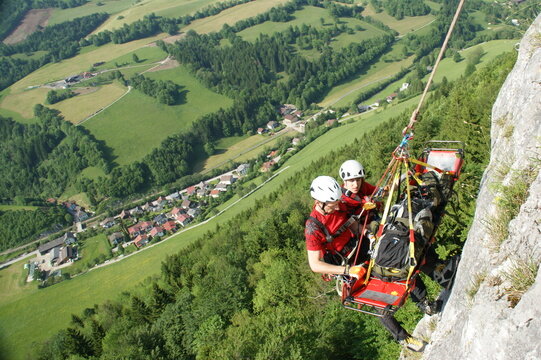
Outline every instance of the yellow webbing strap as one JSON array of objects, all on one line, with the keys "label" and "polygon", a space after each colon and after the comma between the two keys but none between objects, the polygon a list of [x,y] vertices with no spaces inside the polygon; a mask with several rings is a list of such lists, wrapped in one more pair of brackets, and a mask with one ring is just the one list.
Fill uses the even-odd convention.
[{"label": "yellow webbing strap", "polygon": [[[389,211],[394,193],[398,185],[398,181],[400,176],[400,171],[398,171],[399,163],[397,162],[393,168],[391,172],[391,177],[394,171],[394,175],[389,194],[385,206],[384,213],[381,220],[378,231],[376,235],[376,244],[373,246],[376,246],[378,241],[382,234],[384,225],[386,221]],[[368,283],[373,266],[375,261],[376,260],[372,257],[369,263],[369,267],[368,267],[364,283],[365,286]]]},{"label": "yellow webbing strap", "polygon": [[429,168],[434,170],[440,173],[444,173],[447,172],[437,167],[421,161],[416,159],[410,159],[411,162],[415,164],[421,165],[421,166]]},{"label": "yellow webbing strap", "polygon": [[410,280],[414,270],[416,266],[415,251],[414,243],[415,241],[413,222],[411,202],[411,195],[409,183],[410,183],[409,177],[409,173],[408,162],[406,158],[404,162],[406,180],[407,198],[408,211],[409,233],[409,252],[410,262],[406,284],[409,289],[410,284]]}]

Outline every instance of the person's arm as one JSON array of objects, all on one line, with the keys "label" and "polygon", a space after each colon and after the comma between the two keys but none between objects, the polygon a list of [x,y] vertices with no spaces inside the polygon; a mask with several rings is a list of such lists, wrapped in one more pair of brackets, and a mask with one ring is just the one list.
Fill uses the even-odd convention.
[{"label": "person's arm", "polygon": [[329,264],[323,261],[320,257],[320,251],[307,250],[308,255],[308,259],[310,267],[313,272],[325,274],[344,274],[346,270],[346,266],[342,266]]}]

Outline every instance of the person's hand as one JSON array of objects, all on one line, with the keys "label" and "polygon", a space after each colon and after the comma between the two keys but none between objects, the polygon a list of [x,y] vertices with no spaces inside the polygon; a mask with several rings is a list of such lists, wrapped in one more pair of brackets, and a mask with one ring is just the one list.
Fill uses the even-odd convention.
[{"label": "person's hand", "polygon": [[351,266],[349,270],[349,275],[358,279],[361,279],[365,277],[366,273],[366,269],[364,266],[360,265],[355,265],[357,266]]},{"label": "person's hand", "polygon": [[363,209],[367,211],[376,208],[376,204],[374,202],[368,201],[363,204]]}]

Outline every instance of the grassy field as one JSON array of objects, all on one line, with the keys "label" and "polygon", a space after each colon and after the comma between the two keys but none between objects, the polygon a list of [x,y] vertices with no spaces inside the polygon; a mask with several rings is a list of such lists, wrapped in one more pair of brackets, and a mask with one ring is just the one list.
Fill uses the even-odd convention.
[{"label": "grassy field", "polygon": [[15,54],[8,57],[15,59],[28,60],[37,60],[39,59],[46,54],[47,54],[47,51],[36,51],[29,54],[22,54],[24,53]]},{"label": "grassy field", "polygon": [[90,0],[85,5],[73,8],[63,9],[54,9],[54,10],[49,20],[49,25],[58,24],[67,21],[73,20],[74,18],[86,16],[96,13],[104,12],[110,14],[118,13],[133,6],[134,2],[133,0]]},{"label": "grassy field", "polygon": [[[440,82],[444,76],[450,81],[454,81],[463,75],[467,64],[467,60],[474,49],[481,47],[485,53],[481,59],[480,63],[477,67],[482,67],[484,66],[501,53],[512,50],[517,40],[495,40],[485,43],[476,45],[460,52],[464,60],[456,64],[451,58],[446,58],[441,61],[433,80],[436,84]],[[380,92],[362,103],[366,104],[370,104],[376,101],[383,99],[388,95],[396,91],[405,80],[401,79],[389,85]],[[430,75],[426,75],[423,81],[427,81],[429,76]]]},{"label": "grassy field", "polygon": [[81,54],[69,59],[62,60],[61,62],[48,64],[17,82],[11,86],[12,92],[18,92],[23,90],[30,86],[45,84],[49,82],[66,78],[68,76],[80,73],[89,70],[93,64],[102,61],[111,61],[118,58],[123,55],[128,54],[138,49],[165,37],[165,33],[157,36],[137,40],[123,44],[107,44],[100,47],[89,47],[87,51],[81,51]]},{"label": "grassy field", "polygon": [[[208,231],[215,229],[216,225],[227,221],[237,214],[253,206],[255,201],[277,189],[284,181],[306,166],[312,161],[338,148],[339,144],[348,143],[389,118],[414,105],[413,100],[389,109],[383,113],[363,116],[361,120],[333,129],[313,142],[287,161],[285,165],[290,167],[266,185],[211,222],[182,233],[147,250],[138,253],[122,261],[47,288],[39,290],[18,286],[10,286],[9,295],[0,297],[0,352],[10,359],[22,359],[29,348],[28,342],[41,341],[68,324],[72,313],[80,313],[83,309],[119,296],[121,292],[133,289],[145,278],[159,273],[161,261],[169,254],[175,253]],[[12,267],[0,271],[0,279],[7,276],[5,271],[11,271]],[[67,298],[77,300],[70,302]]]},{"label": "grassy field", "polygon": [[93,47],[88,51],[84,51],[78,56],[55,63],[48,64],[25,77],[14,84],[9,88],[9,92],[4,91],[0,103],[1,113],[6,114],[6,110],[12,113],[16,113],[21,116],[15,119],[25,122],[33,122],[33,106],[38,103],[43,103],[46,95],[49,89],[43,88],[27,89],[31,87],[66,78],[71,75],[77,74],[87,70],[96,62],[105,61],[112,61],[124,55],[129,54],[136,50],[165,36],[165,33],[159,36],[143,39],[124,44],[108,44],[98,48]]},{"label": "grassy field", "polygon": [[[293,14],[294,19],[288,22],[276,22],[268,21],[263,23],[246,29],[237,34],[247,41],[255,41],[259,36],[259,34],[272,34],[277,32],[281,32],[292,26],[298,26],[305,24],[317,28],[324,28],[333,25],[334,21],[330,15],[329,11],[322,8],[310,6],[306,6],[301,10],[297,11]],[[348,26],[354,29],[356,25],[363,27],[365,31],[357,31],[356,29],[354,34],[342,34],[336,38],[332,44],[333,48],[339,48],[347,45],[352,42],[356,42],[376,36],[384,33],[383,31],[367,23],[357,19],[347,18],[340,18],[341,23],[347,23]],[[303,50],[303,55],[310,57],[314,56],[308,52],[305,55]],[[320,20],[322,17],[325,22],[324,26]]]},{"label": "grassy field", "polygon": [[147,14],[154,13],[159,16],[170,17],[177,17],[194,13],[198,10],[205,8],[214,3],[220,2],[220,0],[149,0],[141,1],[137,3],[131,0],[128,5],[118,9],[102,26],[97,29],[94,33],[106,30],[113,30],[121,27],[125,24],[129,24],[142,19]]},{"label": "grassy field", "polygon": [[[167,57],[167,53],[166,53],[160,48],[156,46],[143,46],[143,47],[136,49],[131,52],[122,55],[117,58],[111,60],[106,62],[102,65],[95,68],[99,70],[102,69],[114,69],[117,64],[122,68],[129,66],[138,66],[152,64],[163,60]],[[133,54],[136,54],[139,59],[139,63],[135,63],[133,59]]]},{"label": "grassy field", "polygon": [[279,138],[275,138],[257,134],[256,135],[250,136],[231,137],[220,140],[216,145],[216,154],[204,160],[203,164],[195,166],[201,171],[212,169],[217,166],[219,166],[225,162],[232,161],[238,162],[256,157],[263,151],[277,142]]},{"label": "grassy field", "polygon": [[374,85],[382,81],[398,72],[403,68],[409,67],[413,62],[413,55],[400,61],[386,62],[382,60],[371,66],[368,70],[361,73],[349,81],[334,87],[318,105],[323,107],[332,106],[338,107],[345,106],[349,106],[357,97],[361,93],[365,91]]},{"label": "grassy field", "polygon": [[91,209],[91,203],[89,199],[87,194],[83,192],[83,193],[80,192],[72,186],[70,186],[65,189],[64,193],[59,196],[58,200],[61,201],[73,201],[80,205],[86,209]]},{"label": "grassy field", "polygon": [[84,241],[82,246],[78,248],[79,256],[81,259],[75,262],[63,271],[68,272],[73,275],[81,272],[87,269],[92,268],[95,264],[101,262],[94,260],[101,255],[109,257],[110,253],[110,245],[108,240],[105,234],[99,234],[99,235],[89,238]]},{"label": "grassy field", "polygon": [[183,86],[186,91],[186,103],[170,106],[164,105],[136,90],[132,90],[129,94],[82,125],[90,131],[98,140],[102,140],[112,149],[116,162],[120,164],[127,164],[139,160],[160,144],[166,137],[185,129],[195,120],[202,115],[216,111],[221,107],[225,108],[231,105],[232,101],[203,87],[183,66],[158,72],[146,73],[149,78],[164,80],[171,80]]},{"label": "grassy field", "polygon": [[278,5],[288,2],[290,0],[255,0],[223,11],[217,15],[196,20],[181,30],[185,32],[190,30],[194,30],[199,33],[207,33],[221,30],[224,24],[228,24],[231,25],[237,22],[237,21],[252,17],[265,12]]},{"label": "grassy field", "polygon": [[46,105],[49,107],[60,110],[65,119],[77,125],[89,116],[111,104],[126,92],[127,88],[123,86],[118,82],[113,82],[110,84],[93,88],[90,88],[88,93],[82,94],[76,96],[52,105]]},{"label": "grassy field", "polygon": [[39,208],[38,206],[22,205],[4,205],[0,204],[0,211],[4,211],[23,210],[35,210]]},{"label": "grassy field", "polygon": [[389,15],[384,11],[379,13],[376,13],[372,5],[368,4],[362,14],[364,16],[369,16],[382,22],[387,25],[394,30],[395,30],[401,35],[403,35],[420,28],[430,23],[435,19],[435,15],[429,14],[424,16],[406,17],[402,20],[398,20],[395,18]]}]

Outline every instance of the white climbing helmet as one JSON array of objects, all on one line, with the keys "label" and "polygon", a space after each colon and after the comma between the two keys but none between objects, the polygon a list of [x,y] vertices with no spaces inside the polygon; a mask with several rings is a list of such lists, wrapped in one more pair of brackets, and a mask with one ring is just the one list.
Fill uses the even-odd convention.
[{"label": "white climbing helmet", "polygon": [[316,200],[323,202],[323,203],[336,201],[340,199],[342,194],[341,188],[335,179],[329,176],[319,176],[313,180],[310,189],[311,196]]},{"label": "white climbing helmet", "polygon": [[364,169],[362,165],[358,161],[354,160],[346,160],[341,166],[339,172],[340,177],[341,177],[343,181],[358,178],[364,178],[365,176]]}]

